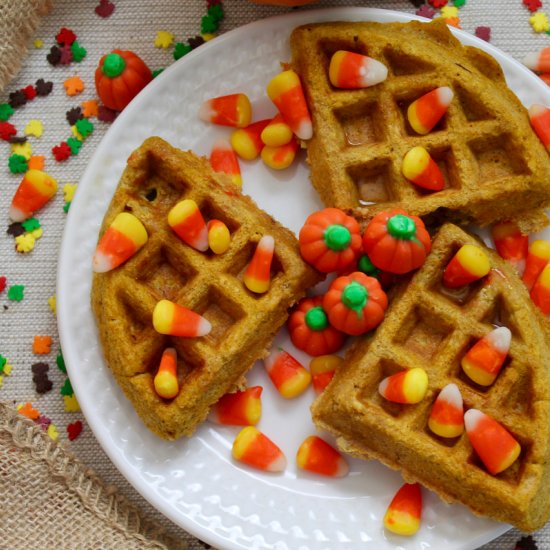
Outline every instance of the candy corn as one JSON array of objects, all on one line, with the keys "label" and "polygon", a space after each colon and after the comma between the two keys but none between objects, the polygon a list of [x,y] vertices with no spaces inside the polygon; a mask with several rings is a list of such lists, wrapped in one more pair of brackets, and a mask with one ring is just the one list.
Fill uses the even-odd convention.
[{"label": "candy corn", "polygon": [[184,307],[167,300],[161,300],[156,305],[153,312],[153,325],[156,331],[161,334],[185,337],[198,337],[206,335],[211,331],[211,323],[206,319],[200,315]]},{"label": "candy corn", "polygon": [[445,386],[441,391],[435,401],[428,420],[428,425],[432,432],[442,437],[449,438],[457,437],[462,434],[464,430],[463,413],[463,400],[459,389],[456,384],[452,383]]},{"label": "candy corn", "polygon": [[344,477],[349,471],[349,466],[340,453],[322,439],[316,436],[310,436],[303,441],[298,450],[296,457],[297,464],[300,469],[306,470],[314,473],[331,477]]},{"label": "candy corn", "polygon": [[309,365],[309,369],[312,376],[312,381],[314,390],[318,395],[325,389],[332,379],[337,369],[342,365],[344,361],[341,357],[334,355],[323,355],[313,359]]},{"label": "candy corn", "polygon": [[33,213],[43,207],[55,194],[57,190],[57,184],[56,180],[46,173],[40,170],[32,169],[26,172],[20,184],[13,197],[10,208],[9,215],[14,222],[21,222],[32,216]]},{"label": "candy corn", "polygon": [[522,234],[517,225],[512,222],[502,222],[493,225],[491,229],[492,238],[498,253],[501,257],[513,264],[520,273],[523,271],[528,251],[528,235]]},{"label": "candy corn", "polygon": [[288,144],[293,137],[292,129],[285,123],[280,113],[278,113],[264,128],[261,134],[261,140],[266,146],[277,147]]},{"label": "candy corn", "polygon": [[219,220],[214,219],[209,221],[207,225],[208,237],[208,244],[211,250],[216,254],[222,254],[228,250],[231,238],[229,230],[225,223]]},{"label": "candy corn", "polygon": [[175,348],[167,348],[163,353],[158,371],[154,378],[154,387],[157,394],[164,399],[172,399],[179,393],[179,385],[177,375],[177,354]]},{"label": "candy corn", "polygon": [[466,354],[461,361],[462,368],[468,377],[478,384],[485,386],[491,385],[495,380],[500,371],[509,351],[511,339],[511,331],[506,327],[500,327],[493,330],[477,342]]},{"label": "candy corn", "polygon": [[214,406],[209,416],[209,420],[218,424],[229,425],[239,425],[244,426],[257,424],[261,416],[261,396],[263,389],[261,386],[255,386],[244,390],[224,395]]},{"label": "candy corn", "polygon": [[236,93],[211,99],[204,102],[199,111],[199,117],[204,121],[220,125],[244,128],[250,124],[252,113],[250,101],[246,95],[242,93]]},{"label": "candy corn", "polygon": [[93,272],[102,273],[112,270],[126,261],[136,253],[148,240],[148,236],[145,228],[139,219],[130,213],[122,212],[117,215],[98,243],[92,262]]},{"label": "candy corn", "polygon": [[243,281],[246,287],[251,291],[255,293],[265,293],[269,289],[270,283],[270,270],[274,252],[274,237],[265,234],[259,241],[252,259],[245,272],[243,277]]},{"label": "candy corn", "polygon": [[177,203],[170,211],[168,215],[168,224],[177,235],[187,244],[200,251],[206,251],[208,248],[208,233],[206,224],[200,211],[196,203],[190,199],[186,199]]},{"label": "candy corn", "polygon": [[438,191],[443,189],[445,185],[444,177],[439,167],[431,157],[426,149],[420,146],[417,146],[410,150],[403,159],[402,166],[402,172],[405,177],[416,185],[422,188],[433,191]]},{"label": "candy corn", "polygon": [[337,88],[350,89],[356,89],[369,87],[384,81],[387,77],[388,71],[386,66],[380,62],[364,55],[348,51],[339,50],[332,55],[329,68],[329,77],[331,84]]},{"label": "candy corn", "polygon": [[258,157],[264,145],[261,136],[263,130],[271,120],[265,119],[251,124],[245,128],[235,130],[231,136],[231,145],[236,154],[241,158],[245,160],[253,160]]},{"label": "candy corn", "polygon": [[296,397],[306,390],[311,380],[311,374],[291,355],[282,349],[278,349],[270,354],[264,361],[265,368],[271,380],[283,398],[290,399]]},{"label": "candy corn", "polygon": [[407,113],[408,121],[415,132],[422,135],[429,133],[435,126],[443,116],[452,100],[454,95],[452,91],[449,87],[441,87],[435,89],[416,100],[408,108]]},{"label": "candy corn", "polygon": [[546,315],[550,315],[550,265],[547,265],[543,270],[539,277],[534,284],[530,294],[532,300],[539,309]]},{"label": "candy corn", "polygon": [[228,141],[224,139],[220,139],[213,145],[210,157],[210,163],[214,172],[223,173],[229,175],[233,183],[240,188],[242,185],[242,180],[240,168],[237,156],[235,152]]},{"label": "candy corn", "polygon": [[382,380],[378,389],[379,393],[386,399],[393,402],[405,404],[414,404],[420,402],[426,394],[428,387],[428,377],[424,369],[417,367],[401,371]]},{"label": "candy corn", "polygon": [[535,132],[545,147],[550,151],[550,109],[540,104],[534,104],[529,109],[529,116],[531,124]]},{"label": "candy corn", "polygon": [[384,524],[385,528],[393,533],[404,536],[412,536],[417,532],[420,526],[422,511],[422,496],[420,484],[416,483],[414,484],[404,484],[395,495],[390,504],[384,517]]},{"label": "candy corn", "polygon": [[298,150],[298,143],[293,137],[287,144],[276,147],[264,146],[261,152],[261,157],[264,163],[269,167],[276,170],[281,170],[286,168],[292,164],[296,155],[296,151]]},{"label": "candy corn", "polygon": [[526,55],[523,62],[528,68],[534,71],[546,73],[546,72],[550,72],[550,47],[547,47],[537,52],[531,52]]},{"label": "candy corn", "polygon": [[301,83],[298,75],[293,70],[287,70],[274,77],[269,83],[267,87],[267,94],[279,110],[285,122],[299,139],[307,140],[312,137],[313,131],[311,118],[304,95]]},{"label": "candy corn", "polygon": [[523,281],[530,292],[535,282],[550,259],[550,242],[542,240],[534,240],[529,247],[525,268],[523,275]]},{"label": "candy corn", "polygon": [[454,288],[465,285],[480,279],[489,273],[491,266],[488,258],[484,251],[478,246],[466,244],[462,246],[447,266],[443,274],[443,284],[449,288]]},{"label": "candy corn", "polygon": [[273,472],[278,472],[283,471],[286,467],[286,458],[278,446],[273,443],[270,439],[261,432],[251,425],[241,430],[234,441],[232,449],[232,454],[233,458],[250,466],[264,471]]},{"label": "candy corn", "polygon": [[480,411],[475,409],[469,409],[464,416],[466,432],[472,446],[490,473],[495,475],[503,471],[513,464],[518,457],[521,451],[521,447],[515,439],[502,425],[492,418]]}]

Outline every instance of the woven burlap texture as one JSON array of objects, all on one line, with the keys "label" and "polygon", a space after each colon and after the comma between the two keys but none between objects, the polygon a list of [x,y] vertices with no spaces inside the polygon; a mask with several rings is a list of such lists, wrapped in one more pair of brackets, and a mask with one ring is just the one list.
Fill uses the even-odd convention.
[{"label": "woven burlap texture", "polygon": [[19,69],[27,51],[29,39],[34,33],[40,22],[41,17],[49,12],[51,8],[51,0],[1,0],[0,5],[0,56],[0,92],[4,89],[5,85],[13,78]]},{"label": "woven burlap texture", "polygon": [[2,526],[1,548],[33,548],[52,549],[67,548],[90,549],[95,548],[154,549],[186,549],[188,545],[165,535],[162,529],[143,519],[135,508],[111,486],[105,486],[92,470],[85,466],[59,444],[54,441],[38,426],[4,403],[0,403],[0,514]]}]

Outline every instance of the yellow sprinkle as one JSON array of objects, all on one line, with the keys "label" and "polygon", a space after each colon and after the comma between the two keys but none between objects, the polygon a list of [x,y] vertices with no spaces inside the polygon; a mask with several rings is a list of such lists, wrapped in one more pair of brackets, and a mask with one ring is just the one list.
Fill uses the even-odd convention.
[{"label": "yellow sprinkle", "polygon": [[51,310],[54,315],[56,314],[56,296],[54,295],[49,298],[48,299],[48,304]]},{"label": "yellow sprinkle", "polygon": [[16,248],[18,252],[26,253],[32,251],[35,246],[35,239],[31,233],[25,233],[15,238]]},{"label": "yellow sprinkle", "polygon": [[36,240],[40,239],[43,235],[43,230],[42,228],[38,228],[33,231],[29,233],[32,237]]},{"label": "yellow sprinkle", "polygon": [[542,12],[537,12],[530,17],[529,21],[532,26],[534,31],[538,33],[544,32],[548,31],[550,27],[549,25],[548,18],[546,14]]},{"label": "yellow sprinkle", "polygon": [[63,396],[65,408],[66,413],[67,412],[78,412],[80,411],[80,407],[77,400],[75,395],[74,394],[70,396]]},{"label": "yellow sprinkle", "polygon": [[79,133],[75,125],[74,125],[72,126],[71,127],[71,131],[74,137],[80,141],[84,141],[85,138]]},{"label": "yellow sprinkle", "polygon": [[23,404],[19,404],[16,406],[16,410],[20,410],[23,406]]},{"label": "yellow sprinkle", "polygon": [[54,424],[50,424],[48,427],[47,433],[50,438],[55,441],[58,439],[59,434],[55,425]]},{"label": "yellow sprinkle", "polygon": [[3,368],[3,373],[6,375],[10,375],[13,367],[12,366],[9,362],[6,362]]},{"label": "yellow sprinkle", "polygon": [[3,376],[0,375],[0,389],[3,385]]},{"label": "yellow sprinkle", "polygon": [[31,159],[32,153],[32,147],[29,141],[22,143],[11,143],[11,149],[13,154],[17,154],[23,156],[27,160]]},{"label": "yellow sprinkle", "polygon": [[34,47],[37,49],[41,49],[43,46],[43,41],[39,39],[35,39],[33,43]]},{"label": "yellow sprinkle", "polygon": [[165,49],[172,45],[174,39],[174,35],[167,31],[158,31],[154,43],[155,47],[159,48],[163,48]]},{"label": "yellow sprinkle", "polygon": [[441,16],[445,19],[453,18],[458,16],[459,11],[457,7],[453,6],[449,6],[447,5],[441,8]]},{"label": "yellow sprinkle", "polygon": [[205,34],[201,34],[201,36],[205,42],[206,42],[216,37],[216,34],[212,33],[203,33]]},{"label": "yellow sprinkle", "polygon": [[34,136],[38,138],[43,134],[43,125],[41,121],[36,119],[31,119],[27,124],[24,131],[25,135],[30,135]]},{"label": "yellow sprinkle", "polygon": [[66,184],[63,186],[64,202],[71,202],[73,199],[77,186],[77,184]]}]

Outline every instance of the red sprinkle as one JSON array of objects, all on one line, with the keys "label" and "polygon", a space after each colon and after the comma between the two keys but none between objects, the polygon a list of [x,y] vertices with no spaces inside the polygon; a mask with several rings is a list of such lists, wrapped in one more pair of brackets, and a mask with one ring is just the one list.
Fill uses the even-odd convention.
[{"label": "red sprinkle", "polygon": [[65,142],[61,142],[59,145],[52,148],[52,152],[56,160],[60,162],[67,160],[71,156],[72,152],[70,146]]},{"label": "red sprinkle", "polygon": [[446,6],[448,2],[448,0],[428,0],[431,5],[436,8],[440,8]]},{"label": "red sprinkle", "polygon": [[109,17],[113,13],[115,9],[115,4],[114,4],[108,0],[100,0],[99,5],[95,9],[95,13],[99,16],[105,18]]},{"label": "red sprinkle", "polygon": [[75,33],[71,30],[67,28],[61,28],[61,29],[56,36],[56,40],[59,45],[71,45],[75,41],[77,37]]},{"label": "red sprinkle", "polygon": [[5,276],[1,276],[3,277],[0,277],[0,293],[4,291],[6,287],[7,281],[6,277]]},{"label": "red sprinkle", "polygon": [[82,431],[83,426],[81,421],[79,420],[75,422],[67,425],[67,431],[69,440],[72,441],[76,439],[80,434]]},{"label": "red sprinkle", "polygon": [[22,90],[26,97],[29,101],[34,99],[37,95],[37,93],[33,85],[29,85],[22,89]]},{"label": "red sprinkle", "polygon": [[4,140],[5,141],[9,141],[11,136],[13,136],[17,134],[17,130],[16,129],[11,123],[7,122],[0,122],[0,139]]},{"label": "red sprinkle", "polygon": [[490,41],[491,35],[491,28],[489,27],[484,26],[480,26],[475,29],[475,35],[479,38],[488,42]]},{"label": "red sprinkle", "polygon": [[530,12],[535,12],[540,8],[542,7],[542,2],[539,0],[523,0],[523,4],[527,7]]}]

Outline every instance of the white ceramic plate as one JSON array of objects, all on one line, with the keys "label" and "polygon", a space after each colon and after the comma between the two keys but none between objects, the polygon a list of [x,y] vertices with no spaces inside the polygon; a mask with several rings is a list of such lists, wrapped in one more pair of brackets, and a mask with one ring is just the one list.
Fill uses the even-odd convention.
[{"label": "white ceramic plate", "polygon": [[[279,70],[279,61],[289,59],[288,37],[293,27],[310,22],[336,20],[407,21],[414,18],[404,13],[362,8],[339,8],[315,11],[303,11],[250,24],[213,40],[174,64],[141,93],[113,124],[95,153],[81,181],[67,221],[60,256],[58,278],[58,313],[61,341],[71,380],[84,414],[101,445],[118,468],[146,499],[178,525],[213,545],[227,549],[271,549],[284,550],[425,548],[472,549],[505,532],[508,526],[474,517],[465,507],[445,504],[436,496],[426,490],[422,527],[413,538],[400,538],[384,532],[381,519],[390,500],[402,482],[400,475],[376,463],[350,459],[351,473],[340,480],[325,479],[297,471],[293,458],[302,439],[315,432],[307,409],[314,397],[312,388],[290,403],[277,396],[260,365],[256,365],[249,378],[250,383],[264,386],[262,418],[258,427],[280,445],[290,461],[285,473],[271,476],[233,463],[229,449],[238,430],[205,423],[192,438],[167,443],[152,435],[143,425],[116,384],[104,362],[90,305],[91,261],[100,225],[130,152],[150,135],[159,135],[178,147],[208,155],[214,139],[230,131],[203,124],[196,115],[201,102],[210,97],[240,91],[247,93],[253,103],[255,120],[275,114],[275,109],[265,95],[265,85]],[[260,162],[242,163],[244,191],[284,224],[297,232],[307,215],[322,206],[310,185],[304,159],[288,170],[275,174]],[[460,40],[488,51],[501,63],[511,87],[526,105],[538,102],[550,104],[548,88],[528,70],[498,50],[468,34],[453,30]],[[284,329],[277,341],[307,364],[308,357],[293,348]]]}]

